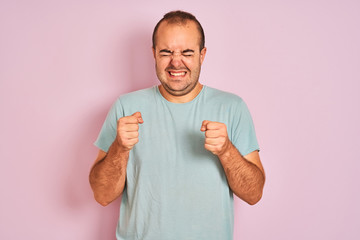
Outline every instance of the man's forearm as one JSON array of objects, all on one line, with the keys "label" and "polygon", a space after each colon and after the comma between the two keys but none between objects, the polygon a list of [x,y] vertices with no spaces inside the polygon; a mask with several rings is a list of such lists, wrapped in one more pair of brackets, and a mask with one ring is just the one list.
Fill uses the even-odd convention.
[{"label": "man's forearm", "polygon": [[121,117],[117,122],[117,135],[107,154],[101,159],[102,156],[99,156],[90,173],[90,183],[93,190],[95,199],[102,205],[105,206],[120,196],[124,189],[126,177],[126,169],[130,151],[139,140],[138,135],[139,124],[144,123],[140,112],[136,112],[129,116]]},{"label": "man's forearm", "polygon": [[94,165],[91,170],[89,178],[90,180],[90,184],[94,193],[94,197],[101,205],[106,206],[118,197],[120,196],[124,189],[126,177],[126,171],[127,163],[129,156],[129,151],[123,151],[119,148],[116,140],[115,140],[105,157]]},{"label": "man's forearm", "polygon": [[240,198],[246,202],[252,205],[256,203],[261,199],[265,178],[263,171],[257,166],[243,157],[234,145],[231,143],[225,152],[218,156],[223,167],[230,187],[233,192]]}]

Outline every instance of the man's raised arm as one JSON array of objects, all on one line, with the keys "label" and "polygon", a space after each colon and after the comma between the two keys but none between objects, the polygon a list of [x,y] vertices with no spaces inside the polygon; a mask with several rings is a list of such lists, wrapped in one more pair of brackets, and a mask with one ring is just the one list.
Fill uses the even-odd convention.
[{"label": "man's raised arm", "polygon": [[91,187],[94,193],[95,200],[105,207],[106,206],[120,196],[124,189],[126,177],[126,169],[130,151],[138,141],[139,132],[138,134],[139,124],[144,123],[140,112],[137,112],[132,115],[120,118],[117,123],[117,135],[114,141],[110,147],[107,153],[101,150],[100,150],[97,158],[90,172],[89,179]]},{"label": "man's raised arm", "polygon": [[231,190],[240,198],[249,204],[252,205],[256,204],[261,198],[265,181],[265,174],[260,159],[258,151],[255,151],[245,156],[242,156],[236,147],[231,142],[228,137],[226,125],[222,123],[208,121],[206,120],[202,122],[201,131],[205,132],[205,148],[214,154],[217,155],[223,167]]}]

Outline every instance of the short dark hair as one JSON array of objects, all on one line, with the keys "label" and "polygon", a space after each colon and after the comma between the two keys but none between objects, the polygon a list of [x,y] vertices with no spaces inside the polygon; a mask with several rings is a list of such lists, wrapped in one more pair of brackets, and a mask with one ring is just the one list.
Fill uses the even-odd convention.
[{"label": "short dark hair", "polygon": [[177,11],[173,11],[166,13],[162,19],[158,22],[154,29],[152,37],[152,44],[154,49],[155,49],[156,41],[156,34],[159,27],[162,22],[166,21],[171,24],[177,23],[182,24],[186,24],[187,21],[194,21],[197,26],[197,28],[200,34],[200,50],[204,49],[205,43],[205,37],[203,29],[200,23],[196,18],[195,16],[190,13],[184,11],[178,10]]}]

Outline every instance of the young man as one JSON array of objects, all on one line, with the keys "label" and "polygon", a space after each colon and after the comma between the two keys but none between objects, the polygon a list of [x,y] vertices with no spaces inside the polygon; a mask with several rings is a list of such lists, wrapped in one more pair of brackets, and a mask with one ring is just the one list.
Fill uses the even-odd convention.
[{"label": "young man", "polygon": [[201,25],[193,15],[180,11],[166,13],[154,29],[153,38],[153,51],[156,67],[156,72],[161,85],[121,96],[113,105],[105,121],[95,145],[99,147],[99,154],[90,173],[90,182],[96,200],[102,205],[107,205],[122,194],[122,199],[116,239],[146,239],[166,240],[170,239],[219,240],[233,239],[233,193],[249,204],[254,204],[261,199],[265,177],[258,151],[258,146],[251,117],[245,103],[237,96],[202,85],[199,81],[200,70],[206,54],[204,35]]}]

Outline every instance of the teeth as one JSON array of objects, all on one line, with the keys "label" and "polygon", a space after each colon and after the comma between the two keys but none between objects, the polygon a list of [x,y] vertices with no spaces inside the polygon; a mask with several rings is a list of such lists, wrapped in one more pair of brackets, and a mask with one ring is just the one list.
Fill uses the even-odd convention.
[{"label": "teeth", "polygon": [[175,76],[181,76],[185,75],[185,72],[176,73],[170,72],[170,75]]}]

